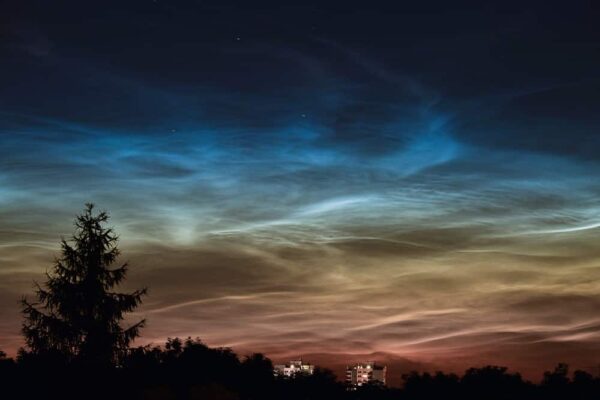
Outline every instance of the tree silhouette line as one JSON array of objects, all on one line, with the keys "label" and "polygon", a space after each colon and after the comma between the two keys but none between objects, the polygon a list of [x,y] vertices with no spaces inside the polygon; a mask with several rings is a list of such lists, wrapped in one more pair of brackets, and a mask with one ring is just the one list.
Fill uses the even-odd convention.
[{"label": "tree silhouette line", "polygon": [[330,370],[317,368],[312,375],[300,375],[290,378],[274,376],[272,361],[258,353],[241,358],[229,348],[210,348],[198,339],[169,338],[163,346],[131,346],[132,341],[139,336],[145,321],[140,321],[126,328],[122,327],[124,315],[138,308],[147,292],[145,288],[128,293],[114,292],[115,288],[127,277],[128,264],[112,267],[119,255],[117,234],[105,225],[110,216],[105,212],[95,213],[93,204],[87,204],[82,214],[77,217],[71,243],[61,240],[61,256],[57,258],[43,285],[35,284],[35,301],[23,298],[21,302],[24,319],[22,331],[26,343],[13,360],[0,350],[0,398],[31,399],[174,399],[239,400],[382,399],[467,399],[472,400],[551,399],[600,399],[600,377],[580,370],[570,374],[567,364],[558,364],[554,370],[545,372],[542,381],[537,384],[524,380],[520,374],[509,372],[506,367],[492,366],[468,369],[462,376],[441,372],[413,372],[403,375],[403,387],[389,388],[375,384],[349,390]]}]

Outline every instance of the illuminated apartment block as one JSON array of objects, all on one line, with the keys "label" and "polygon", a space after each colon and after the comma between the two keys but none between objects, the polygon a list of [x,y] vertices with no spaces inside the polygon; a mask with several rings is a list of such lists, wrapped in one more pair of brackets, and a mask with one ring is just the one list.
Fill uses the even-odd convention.
[{"label": "illuminated apartment block", "polygon": [[297,360],[293,360],[288,364],[280,364],[274,365],[274,374],[277,376],[289,377],[293,377],[297,374],[312,375],[314,370],[314,365],[308,364],[304,364],[301,359]]},{"label": "illuminated apartment block", "polygon": [[357,387],[369,383],[376,383],[384,385],[386,384],[386,375],[387,367],[385,366],[378,365],[374,362],[370,361],[369,362],[356,364],[351,366],[348,366],[346,370],[346,383],[352,387]]}]

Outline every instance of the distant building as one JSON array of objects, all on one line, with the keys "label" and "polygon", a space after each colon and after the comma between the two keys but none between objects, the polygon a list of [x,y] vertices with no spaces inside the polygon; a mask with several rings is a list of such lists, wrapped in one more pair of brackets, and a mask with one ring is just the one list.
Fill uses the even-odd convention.
[{"label": "distant building", "polygon": [[351,366],[347,366],[346,373],[346,383],[351,387],[357,387],[368,383],[386,385],[386,377],[387,367],[374,363],[376,362],[368,361],[370,362],[356,364]]},{"label": "distant building", "polygon": [[302,363],[302,358],[298,360],[293,360],[288,364],[280,364],[274,365],[274,372],[275,376],[293,377],[297,374],[312,375],[314,371],[314,365]]}]

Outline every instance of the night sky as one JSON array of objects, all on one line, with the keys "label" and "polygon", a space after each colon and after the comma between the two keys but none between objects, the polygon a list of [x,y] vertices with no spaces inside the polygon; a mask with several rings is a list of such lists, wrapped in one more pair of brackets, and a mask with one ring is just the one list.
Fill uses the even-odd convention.
[{"label": "night sky", "polygon": [[73,232],[73,218],[89,200],[111,213],[123,255],[132,264],[127,289],[147,285],[151,292],[136,317],[145,316],[149,324],[136,344],[161,343],[169,336],[198,336],[211,346],[230,346],[241,353],[261,350],[276,361],[298,357],[334,368],[351,361],[374,359],[387,363],[392,377],[414,368],[457,370],[490,363],[508,366],[535,380],[561,360],[583,369],[600,364],[600,13],[591,1],[413,2],[254,2],[148,0],[144,1],[7,1],[0,8],[0,347],[12,355],[21,344],[18,299],[32,291],[32,280],[42,281],[59,249],[59,240]]}]

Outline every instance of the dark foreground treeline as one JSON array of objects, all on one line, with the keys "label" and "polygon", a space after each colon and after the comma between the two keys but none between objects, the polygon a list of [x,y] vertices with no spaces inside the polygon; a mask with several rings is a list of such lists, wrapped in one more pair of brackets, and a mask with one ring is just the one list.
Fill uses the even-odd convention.
[{"label": "dark foreground treeline", "polygon": [[415,372],[405,375],[403,388],[387,388],[373,385],[350,392],[328,369],[317,369],[312,376],[299,376],[293,379],[275,378],[271,361],[260,354],[254,354],[240,360],[234,352],[227,348],[210,348],[198,340],[170,339],[164,347],[140,347],[131,349],[115,367],[93,368],[84,364],[66,361],[59,356],[40,356],[22,351],[15,360],[0,356],[0,398],[33,399],[203,399],[209,400],[276,399],[289,400],[312,399],[407,399],[470,399],[474,400],[527,399],[600,399],[600,378],[583,371],[576,371],[570,375],[567,365],[560,364],[552,371],[545,373],[540,385],[523,380],[519,374],[508,373],[506,368],[493,366],[468,369],[463,376],[438,372],[432,374]]}]

